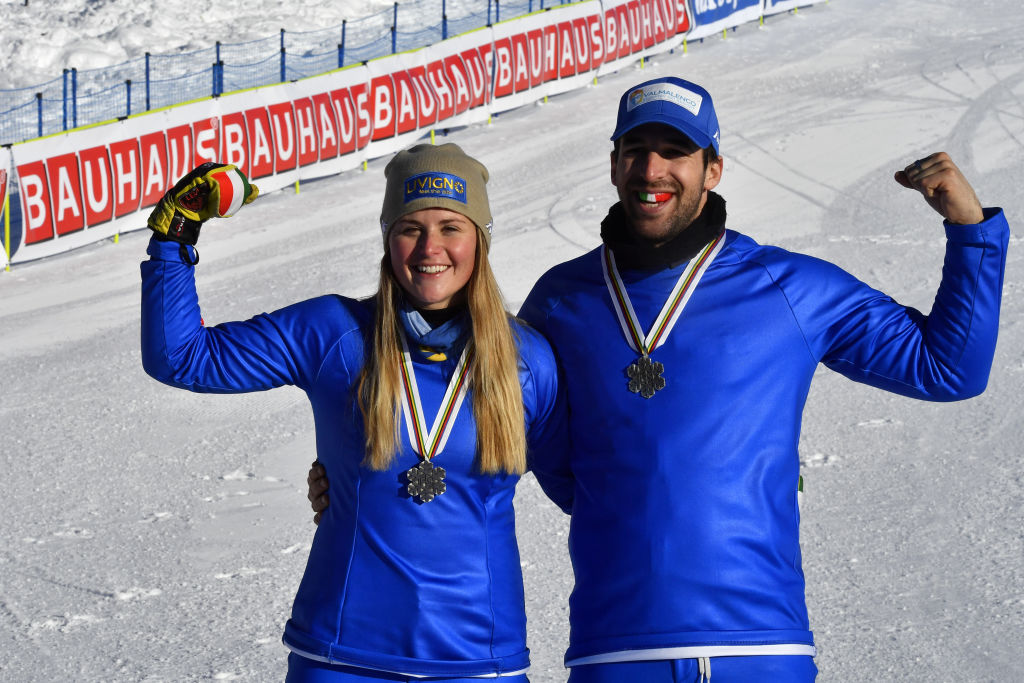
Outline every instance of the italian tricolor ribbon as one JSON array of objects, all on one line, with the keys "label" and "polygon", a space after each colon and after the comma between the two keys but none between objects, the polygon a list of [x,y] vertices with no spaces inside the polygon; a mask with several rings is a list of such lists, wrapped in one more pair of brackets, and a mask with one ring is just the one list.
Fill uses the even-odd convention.
[{"label": "italian tricolor ribbon", "polygon": [[467,346],[463,351],[434,420],[432,427],[428,430],[415,376],[410,352],[404,335],[400,335],[402,343],[401,377],[403,386],[402,397],[402,404],[407,430],[413,447],[425,460],[429,460],[444,449],[455,421],[456,416],[466,395],[470,378],[471,355]]},{"label": "italian tricolor ribbon", "polygon": [[627,341],[632,349],[646,357],[663,343],[675,325],[704,273],[722,248],[725,233],[723,232],[703,248],[699,254],[691,260],[678,279],[649,332],[644,335],[618,271],[612,251],[606,246],[602,246],[602,262],[604,278],[617,316]]}]

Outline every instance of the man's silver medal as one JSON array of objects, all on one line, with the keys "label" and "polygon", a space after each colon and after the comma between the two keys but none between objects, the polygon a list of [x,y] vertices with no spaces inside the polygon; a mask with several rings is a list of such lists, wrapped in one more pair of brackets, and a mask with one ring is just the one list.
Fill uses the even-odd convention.
[{"label": "man's silver medal", "polygon": [[692,259],[678,279],[649,332],[644,336],[625,287],[618,271],[612,251],[606,246],[602,247],[602,264],[604,276],[613,306],[628,344],[640,357],[626,368],[629,391],[649,399],[666,386],[663,363],[651,359],[651,355],[667,338],[705,271],[720,250],[724,241],[724,232],[706,245],[696,257]]}]

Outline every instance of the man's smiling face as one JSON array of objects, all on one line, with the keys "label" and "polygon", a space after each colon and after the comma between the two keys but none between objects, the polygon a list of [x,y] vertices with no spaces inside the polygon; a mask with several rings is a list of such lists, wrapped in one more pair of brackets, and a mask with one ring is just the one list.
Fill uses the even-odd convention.
[{"label": "man's smiling face", "polygon": [[640,126],[623,134],[611,156],[611,178],[630,223],[631,232],[637,237],[657,246],[669,241],[690,225],[703,209],[708,191],[716,187],[721,178],[723,164],[721,156],[705,163],[705,152],[684,134],[668,125],[653,123]]}]

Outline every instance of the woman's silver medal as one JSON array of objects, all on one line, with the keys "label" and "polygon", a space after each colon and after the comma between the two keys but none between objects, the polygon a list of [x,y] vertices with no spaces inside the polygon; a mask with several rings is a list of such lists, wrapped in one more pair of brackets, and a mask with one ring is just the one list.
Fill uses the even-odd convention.
[{"label": "woman's silver medal", "polygon": [[404,473],[407,493],[421,503],[427,503],[446,492],[445,469],[432,463],[432,458],[444,449],[458,413],[467,391],[470,377],[471,355],[468,348],[464,349],[454,373],[449,383],[431,428],[426,427],[423,408],[407,343],[402,334],[402,362],[400,366],[402,382],[402,407],[410,442],[420,458],[419,462]]}]

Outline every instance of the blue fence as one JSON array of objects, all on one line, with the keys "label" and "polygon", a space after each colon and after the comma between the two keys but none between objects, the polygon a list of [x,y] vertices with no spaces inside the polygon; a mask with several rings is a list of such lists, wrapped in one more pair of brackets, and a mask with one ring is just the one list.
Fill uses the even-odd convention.
[{"label": "blue fence", "polygon": [[248,88],[295,80],[391,54],[426,46],[458,34],[560,4],[571,4],[564,0],[409,0],[381,12],[316,31],[290,32],[241,43],[219,43],[209,48],[186,53],[150,54],[111,67],[79,71],[67,68],[60,77],[38,86],[0,91],[0,144],[10,144],[200,98]]}]

